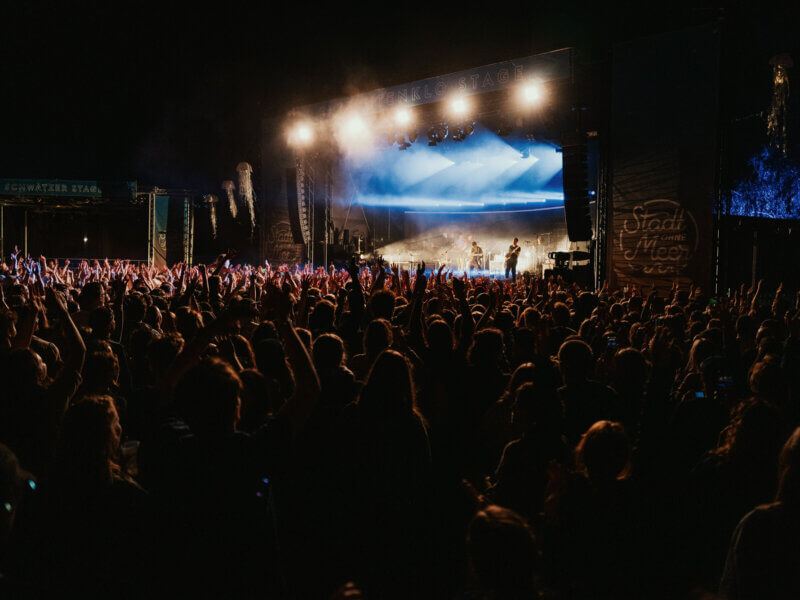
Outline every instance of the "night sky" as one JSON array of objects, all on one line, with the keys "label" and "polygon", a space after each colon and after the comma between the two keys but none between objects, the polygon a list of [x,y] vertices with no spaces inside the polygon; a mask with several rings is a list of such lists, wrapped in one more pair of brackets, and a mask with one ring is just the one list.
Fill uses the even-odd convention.
[{"label": "night sky", "polygon": [[26,177],[113,180],[137,180],[141,183],[206,190],[231,177],[237,161],[259,162],[259,121],[262,116],[281,115],[294,106],[571,45],[590,63],[603,60],[612,41],[727,16],[742,39],[732,60],[743,61],[737,76],[745,80],[734,113],[766,109],[769,99],[767,59],[776,52],[791,50],[798,9],[762,2],[757,8],[734,2],[721,11],[714,3],[670,4],[644,10],[640,2],[615,3],[613,10],[603,3],[529,2],[513,5],[485,4],[483,8],[431,8],[432,2],[415,8],[406,3],[375,3],[363,8],[330,2],[323,8],[294,4],[226,2],[201,7],[201,3],[164,6],[162,2],[17,2],[3,2],[0,11],[0,177]]}]

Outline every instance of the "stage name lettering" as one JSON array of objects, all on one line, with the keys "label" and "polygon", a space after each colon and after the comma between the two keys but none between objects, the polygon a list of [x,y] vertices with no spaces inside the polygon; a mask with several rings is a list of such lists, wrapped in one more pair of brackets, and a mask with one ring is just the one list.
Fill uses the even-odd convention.
[{"label": "stage name lettering", "polygon": [[402,89],[391,89],[382,91],[378,97],[378,105],[391,106],[398,103],[418,103],[424,100],[430,100],[446,96],[449,89],[455,89],[461,92],[475,91],[505,87],[513,81],[521,81],[531,74],[527,75],[523,65],[515,65],[512,72],[509,68],[505,67],[495,70],[461,76],[454,80],[447,81],[443,79],[433,82]]},{"label": "stage name lettering", "polygon": [[98,184],[93,182],[71,182],[24,180],[11,180],[0,183],[0,192],[7,194],[19,195],[32,194],[30,195],[75,196],[99,196],[103,193]]},{"label": "stage name lettering", "polygon": [[519,82],[534,79],[543,83],[568,79],[572,74],[572,50],[568,48],[553,52],[514,59],[493,64],[371,91],[348,98],[337,99],[307,107],[310,111],[318,116],[331,115],[349,103],[354,102],[360,106],[377,111],[401,104],[420,105],[439,101],[452,93],[459,92],[467,94],[501,90],[515,85]]}]

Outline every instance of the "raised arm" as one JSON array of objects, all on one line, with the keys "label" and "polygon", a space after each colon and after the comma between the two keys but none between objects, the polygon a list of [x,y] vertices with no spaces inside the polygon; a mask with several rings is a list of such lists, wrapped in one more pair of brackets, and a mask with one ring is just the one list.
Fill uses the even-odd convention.
[{"label": "raised arm", "polygon": [[352,289],[348,296],[351,315],[356,323],[360,322],[365,311],[365,302],[363,290],[359,277],[358,267],[353,260],[348,265],[348,272],[352,282]]},{"label": "raised arm", "polygon": [[82,370],[86,352],[86,348],[82,337],[67,308],[66,301],[60,292],[56,292],[51,288],[47,288],[47,296],[50,301],[50,305],[54,308],[62,325],[63,333],[68,349],[64,369],[79,372]]},{"label": "raised arm", "polygon": [[756,315],[758,312],[758,305],[760,298],[761,293],[763,284],[763,279],[758,282],[755,293],[752,299],[750,307],[750,315]]},{"label": "raised arm", "polygon": [[458,341],[457,350],[464,353],[471,345],[475,327],[474,320],[468,303],[466,297],[466,284],[461,280],[454,278],[453,283],[454,294],[458,300],[461,317],[461,334]]},{"label": "raised arm", "polygon": [[127,282],[120,274],[114,281],[113,288],[115,291],[115,296],[112,308],[114,315],[116,328],[112,335],[115,341],[121,343],[124,325],[124,302],[127,289]]},{"label": "raised arm", "polygon": [[318,400],[321,390],[320,380],[307,349],[298,336],[295,328],[290,319],[290,301],[287,292],[281,294],[278,322],[278,327],[282,337],[289,362],[295,375],[296,386],[293,394],[283,406],[281,410],[292,422],[296,431],[304,426],[311,414]]}]

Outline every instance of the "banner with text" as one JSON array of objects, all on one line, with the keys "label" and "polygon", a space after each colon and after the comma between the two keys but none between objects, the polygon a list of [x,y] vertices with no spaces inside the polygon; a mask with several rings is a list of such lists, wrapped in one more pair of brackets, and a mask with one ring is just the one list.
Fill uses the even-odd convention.
[{"label": "banner with text", "polygon": [[632,284],[654,284],[661,288],[692,282],[708,291],[712,281],[713,210],[716,186],[719,77],[719,33],[715,26],[703,26],[620,44],[614,47],[612,86],[612,129],[611,184],[608,244],[609,257],[607,276],[610,287],[620,287]]},{"label": "banner with text", "polygon": [[81,198],[99,198],[103,197],[124,198],[133,198],[136,194],[136,182],[110,182],[41,179],[0,179],[0,196],[31,197],[47,196]]},{"label": "banner with text", "polygon": [[502,90],[524,81],[533,80],[541,82],[555,81],[570,78],[572,74],[572,50],[568,48],[501,62],[387,88],[382,88],[351,97],[338,99],[307,106],[300,110],[322,116],[334,112],[343,105],[355,102],[364,108],[377,111],[384,110],[396,105],[416,106],[439,101],[455,92],[467,95]]}]

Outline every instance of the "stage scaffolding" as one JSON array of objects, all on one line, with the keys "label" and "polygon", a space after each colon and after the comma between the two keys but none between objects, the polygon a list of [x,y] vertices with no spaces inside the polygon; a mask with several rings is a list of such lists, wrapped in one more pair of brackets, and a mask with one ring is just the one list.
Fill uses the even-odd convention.
[{"label": "stage scaffolding", "polygon": [[[147,233],[147,261],[151,264],[161,263],[166,265],[166,237],[168,233],[166,226],[166,220],[160,223],[157,215],[159,199],[167,203],[162,210],[168,210],[169,202],[178,201],[182,202],[181,235],[182,261],[189,265],[193,264],[194,250],[195,216],[196,202],[200,196],[196,191],[183,189],[166,189],[154,187],[140,194],[142,201],[146,201],[148,206]],[[160,227],[164,227],[163,231]]]},{"label": "stage scaffolding", "polygon": [[[62,256],[102,258],[111,257],[120,241],[111,225],[129,226],[138,221],[142,227],[143,209],[147,210],[146,231],[139,230],[138,251],[133,251],[133,244],[126,245],[125,258],[146,257],[148,263],[154,264],[159,243],[166,240],[166,217],[170,201],[182,201],[181,256],[173,259],[192,264],[194,253],[195,202],[199,196],[196,191],[183,189],[141,188],[134,181],[121,184],[99,184],[95,182],[74,182],[66,180],[3,180],[13,183],[15,192],[11,193],[0,193],[0,260],[6,260],[10,249],[6,233],[8,227],[14,228],[16,238],[9,243],[20,244],[23,255],[38,254],[43,249],[30,247],[29,226],[34,228],[31,232],[35,241],[37,232],[47,237],[49,227],[53,227],[53,220],[37,220],[36,215],[86,216],[100,232],[94,250],[86,247],[86,238],[82,249],[73,248],[70,254],[57,253]],[[85,188],[90,184],[94,186],[88,194],[67,195],[62,191],[75,185]],[[66,229],[48,240],[58,239],[56,246],[63,246],[74,232]],[[158,231],[157,204],[159,197],[165,202],[162,223],[163,231]],[[27,188],[46,190],[40,193],[30,193]],[[139,254],[142,242],[146,243],[145,252]],[[161,258],[166,261],[164,246]]]}]

